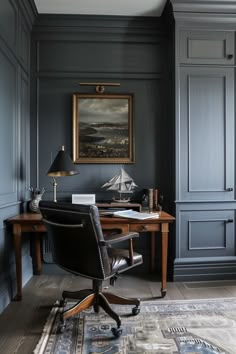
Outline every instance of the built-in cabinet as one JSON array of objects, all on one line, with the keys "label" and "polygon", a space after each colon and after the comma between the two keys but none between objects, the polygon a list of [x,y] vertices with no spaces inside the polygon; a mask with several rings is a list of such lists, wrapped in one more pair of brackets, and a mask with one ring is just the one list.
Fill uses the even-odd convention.
[{"label": "built-in cabinet", "polygon": [[[224,18],[218,13],[209,13],[208,0],[201,9],[202,14],[191,12],[190,4],[185,12],[183,6],[179,12],[181,1],[175,0],[173,4],[175,19],[175,59],[176,81],[176,248],[174,266],[174,280],[194,280],[227,279],[236,277],[235,222],[235,74],[235,40],[236,22],[231,13],[230,18],[225,13]],[[215,12],[220,1],[217,1]]]},{"label": "built-in cabinet", "polygon": [[201,29],[199,28],[195,30],[189,29],[180,29],[179,34],[179,59],[180,63],[201,65],[204,64],[212,64],[233,65],[235,62],[234,48],[235,44],[235,36],[233,31],[227,31],[217,30],[217,27],[213,30]]}]

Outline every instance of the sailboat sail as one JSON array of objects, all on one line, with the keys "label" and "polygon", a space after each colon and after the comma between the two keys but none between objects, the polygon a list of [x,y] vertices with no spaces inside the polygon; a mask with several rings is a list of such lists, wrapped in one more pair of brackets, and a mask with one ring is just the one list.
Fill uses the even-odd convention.
[{"label": "sailboat sail", "polygon": [[135,183],[134,181],[122,167],[120,173],[120,174],[113,177],[100,188],[105,188],[108,190],[114,190],[120,193],[132,193],[135,188],[138,187]]},{"label": "sailboat sail", "polygon": [[108,190],[115,190],[119,192],[120,193],[131,193],[137,186],[133,180],[124,169],[121,168],[121,173],[118,175],[116,175],[103,185],[102,188],[106,188]]}]

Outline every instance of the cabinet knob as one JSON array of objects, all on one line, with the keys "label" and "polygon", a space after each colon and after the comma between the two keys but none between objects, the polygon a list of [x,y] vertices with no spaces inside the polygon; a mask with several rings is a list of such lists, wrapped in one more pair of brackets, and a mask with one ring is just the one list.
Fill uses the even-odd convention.
[{"label": "cabinet knob", "polygon": [[225,57],[227,57],[228,60],[229,58],[229,60],[233,58],[233,54],[229,54]]},{"label": "cabinet knob", "polygon": [[226,191],[233,191],[233,188],[227,188]]},{"label": "cabinet knob", "polygon": [[229,219],[228,218],[227,223],[233,223],[233,219]]}]

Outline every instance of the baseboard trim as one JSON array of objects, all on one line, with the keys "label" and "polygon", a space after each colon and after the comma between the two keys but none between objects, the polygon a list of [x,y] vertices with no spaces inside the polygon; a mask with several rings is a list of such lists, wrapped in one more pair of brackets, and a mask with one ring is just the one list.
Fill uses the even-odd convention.
[{"label": "baseboard trim", "polygon": [[223,260],[203,260],[199,261],[199,259],[194,260],[192,259],[188,261],[185,259],[176,259],[174,264],[173,275],[173,281],[195,281],[218,280],[229,280],[236,279],[236,261],[235,257],[231,257],[228,261],[224,258]]}]

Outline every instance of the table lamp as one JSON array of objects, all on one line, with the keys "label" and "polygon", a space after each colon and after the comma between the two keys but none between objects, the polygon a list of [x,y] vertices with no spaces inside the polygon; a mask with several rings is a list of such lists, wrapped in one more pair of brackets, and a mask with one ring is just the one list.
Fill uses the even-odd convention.
[{"label": "table lamp", "polygon": [[75,167],[69,155],[65,153],[65,149],[63,145],[60,151],[59,151],[46,175],[53,177],[53,202],[57,202],[56,192],[57,186],[56,177],[70,176],[75,175],[79,173],[79,171],[75,169]]}]

